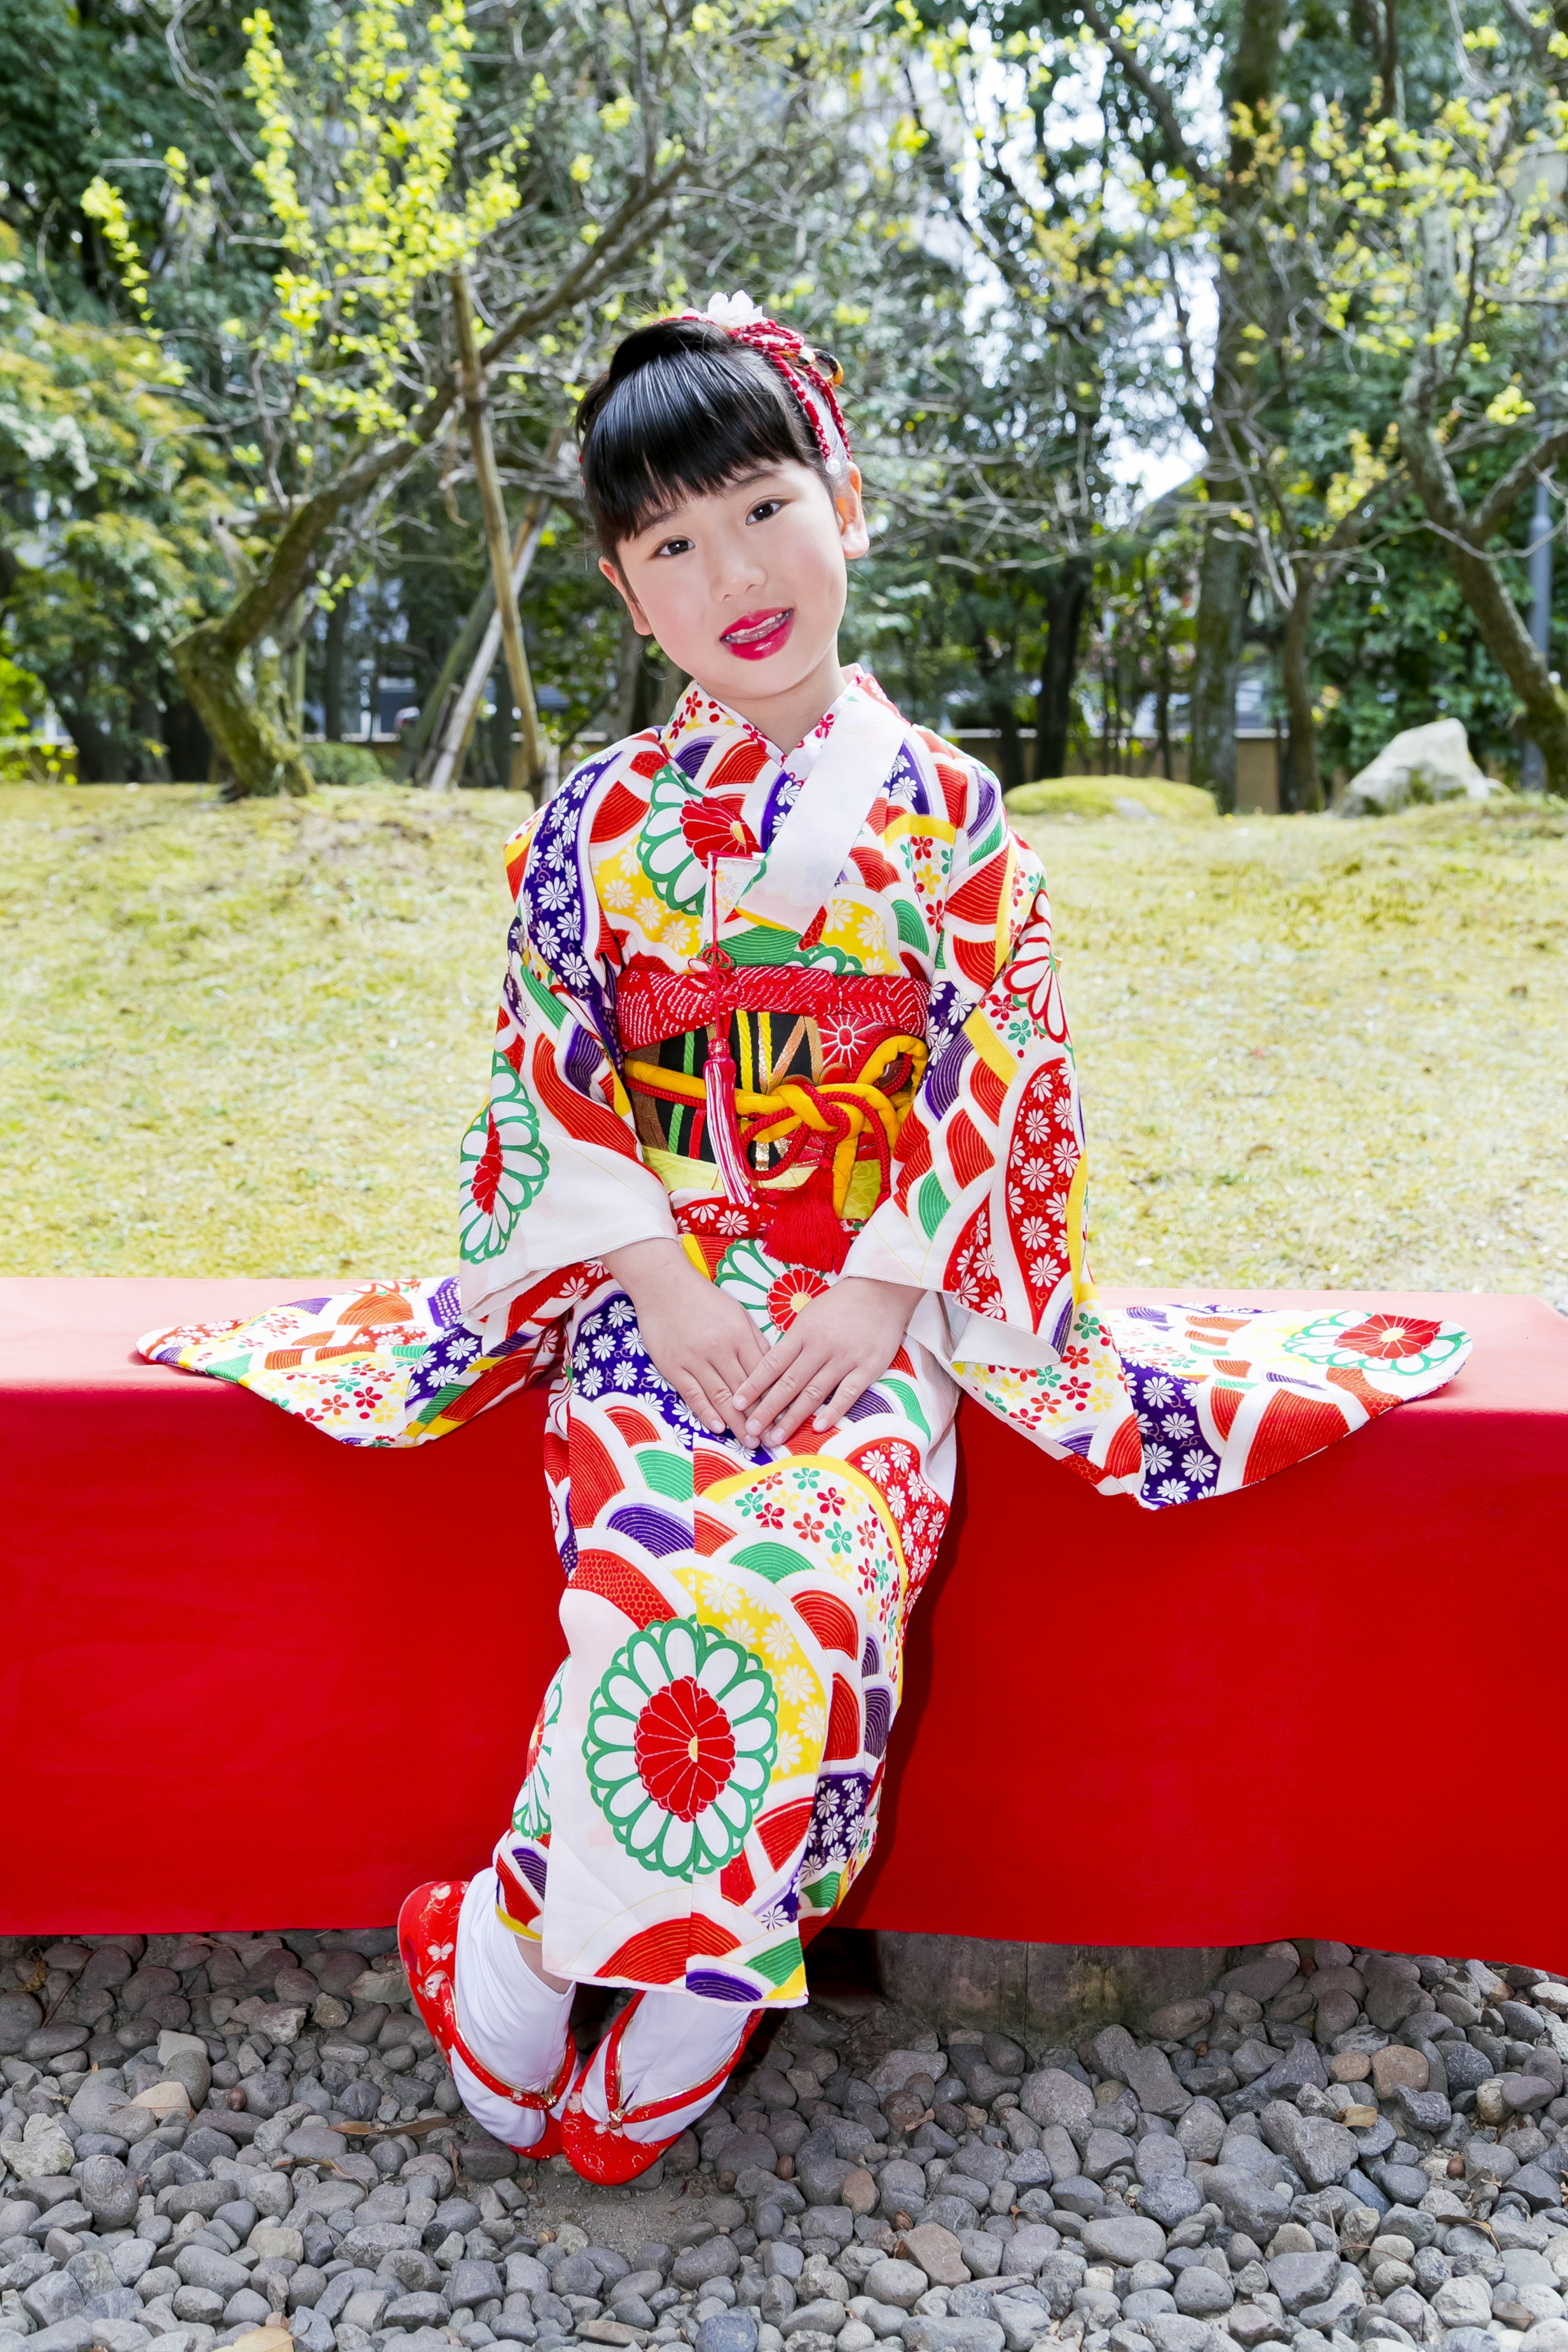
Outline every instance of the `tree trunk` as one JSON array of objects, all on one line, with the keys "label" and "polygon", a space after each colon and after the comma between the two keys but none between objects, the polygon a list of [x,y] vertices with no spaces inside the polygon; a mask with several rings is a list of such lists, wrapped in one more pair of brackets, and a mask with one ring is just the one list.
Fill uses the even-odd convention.
[{"label": "tree trunk", "polygon": [[233,645],[226,621],[202,623],[176,641],[172,650],[177,673],[213,743],[226,797],[266,796],[283,792],[300,796],[309,794],[313,781],[298,745],[280,730],[258,695],[248,645]]},{"label": "tree trunk", "polygon": [[[1436,528],[1451,567],[1489,653],[1504,671],[1524,708],[1527,726],[1544,761],[1548,790],[1568,797],[1568,694],[1552,680],[1547,656],[1537,647],[1487,547],[1478,543],[1445,452],[1418,401],[1402,408],[1400,439],[1406,464],[1427,519]],[[1494,529],[1506,518],[1498,512],[1492,518]]]},{"label": "tree trunk", "polygon": [[1188,781],[1212,792],[1222,812],[1235,811],[1237,794],[1236,703],[1252,560],[1251,548],[1211,521],[1206,530],[1201,562],[1189,718],[1190,734]]},{"label": "tree trunk", "polygon": [[542,784],[543,768],[535,701],[511,575],[509,539],[485,382],[474,339],[471,307],[466,277],[460,269],[452,278],[455,324],[463,368],[465,405],[510,688],[520,724],[520,746],[511,779],[513,788],[538,792]]},{"label": "tree trunk", "polygon": [[342,692],[345,642],[349,614],[349,592],[339,593],[328,616],[324,656],[323,683],[323,736],[328,742],[340,742],[342,735]]},{"label": "tree trunk", "polygon": [[1064,772],[1072,713],[1072,688],[1076,673],[1081,622],[1091,578],[1091,567],[1088,557],[1068,559],[1052,577],[1045,590],[1047,635],[1037,706],[1037,775],[1041,779],[1058,778]]},{"label": "tree trunk", "polygon": [[1288,746],[1280,772],[1280,809],[1291,813],[1316,813],[1324,806],[1310,677],[1310,635],[1311,617],[1318,597],[1318,581],[1310,575],[1298,582],[1294,599],[1286,617],[1281,646],[1281,676],[1289,719]]},{"label": "tree trunk", "polygon": [[997,705],[997,719],[999,738],[999,780],[1005,794],[1024,783],[1025,776],[1023,751],[1016,712],[1009,699]]},{"label": "tree trunk", "polygon": [[289,608],[315,575],[321,544],[345,511],[377,492],[395,466],[407,461],[411,444],[426,444],[451,406],[455,388],[447,383],[432,394],[408,433],[382,440],[343,465],[333,478],[291,510],[265,569],[244,588],[226,614],[197,625],[170,648],[177,673],[214,745],[216,772],[229,797],[310,792],[312,778],[297,745],[280,726],[266,688],[266,657],[254,650],[281,628]]},{"label": "tree trunk", "polygon": [[[427,788],[437,792],[454,788],[470,737],[479,700],[500,645],[500,617],[492,600],[463,685],[450,698],[438,729],[432,735]],[[526,510],[511,551],[511,583],[514,598],[518,595],[539,547],[551,501],[542,496]]]},{"label": "tree trunk", "polygon": [[637,707],[644,667],[643,642],[628,610],[623,610],[616,663],[616,687],[614,720],[616,740],[621,740],[634,732],[637,723]]},{"label": "tree trunk", "polygon": [[[1237,213],[1258,199],[1247,177],[1254,162],[1256,141],[1244,121],[1233,128],[1223,198],[1233,212],[1232,225],[1221,241],[1223,265],[1215,275],[1218,320],[1210,414],[1205,439],[1209,503],[1214,511],[1206,528],[1201,564],[1192,688],[1189,781],[1211,790],[1223,812],[1236,808],[1235,707],[1251,565],[1251,551],[1237,541],[1226,519],[1231,509],[1247,502],[1218,421],[1227,405],[1245,406],[1250,391],[1242,365],[1247,310],[1239,281],[1247,276],[1251,239]],[[1228,109],[1246,109],[1251,118],[1270,106],[1277,92],[1285,0],[1246,0],[1233,14],[1237,34],[1224,90]]]}]

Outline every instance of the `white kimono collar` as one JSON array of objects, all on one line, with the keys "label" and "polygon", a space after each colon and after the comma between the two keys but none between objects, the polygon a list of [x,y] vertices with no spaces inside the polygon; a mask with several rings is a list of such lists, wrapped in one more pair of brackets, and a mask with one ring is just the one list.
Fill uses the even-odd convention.
[{"label": "white kimono collar", "polygon": [[[739,912],[789,930],[804,932],[828,898],[847,861],[848,853],[898,760],[907,724],[870,677],[855,667],[832,708],[805,739],[784,759],[751,723],[694,686],[681,700],[664,736],[668,754],[678,761],[682,743],[694,737],[711,739],[721,730],[755,743],[774,772],[781,768],[801,784],[794,804],[778,825],[761,869],[739,891]],[[758,774],[747,793],[748,804],[760,785],[770,792],[774,779]]]}]

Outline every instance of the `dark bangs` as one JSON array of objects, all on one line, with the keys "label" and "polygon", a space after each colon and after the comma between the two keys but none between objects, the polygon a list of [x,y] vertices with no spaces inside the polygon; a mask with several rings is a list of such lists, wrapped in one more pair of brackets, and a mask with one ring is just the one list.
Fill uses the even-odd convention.
[{"label": "dark bangs", "polygon": [[620,543],[635,537],[679,499],[717,492],[754,468],[792,460],[808,464],[826,480],[824,459],[799,404],[768,361],[709,321],[669,320],[637,330],[620,343],[606,372],[584,394],[576,419],[584,486],[602,550],[613,559]]}]

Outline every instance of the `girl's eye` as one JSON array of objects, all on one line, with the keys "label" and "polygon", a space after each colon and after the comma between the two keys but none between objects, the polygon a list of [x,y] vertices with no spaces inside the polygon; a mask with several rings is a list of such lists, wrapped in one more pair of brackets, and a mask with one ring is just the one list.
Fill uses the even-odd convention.
[{"label": "girl's eye", "polygon": [[679,554],[689,549],[695,543],[688,538],[672,538],[661,543],[655,551],[656,557]]},{"label": "girl's eye", "polygon": [[784,503],[783,499],[774,498],[761,501],[750,510],[747,519],[749,522],[765,519],[780,510]]}]

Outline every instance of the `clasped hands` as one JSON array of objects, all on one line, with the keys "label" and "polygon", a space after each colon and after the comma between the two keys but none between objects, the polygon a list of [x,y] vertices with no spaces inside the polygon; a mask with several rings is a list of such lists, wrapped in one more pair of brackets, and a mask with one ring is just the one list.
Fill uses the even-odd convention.
[{"label": "clasped hands", "polygon": [[699,1274],[677,1242],[650,1239],[612,1252],[602,1261],[633,1300],[643,1341],[655,1366],[705,1429],[716,1435],[727,1429],[747,1446],[782,1444],[809,1418],[818,1433],[842,1420],[867,1388],[885,1372],[898,1351],[921,1293],[914,1286],[847,1276],[805,1307],[771,1348],[764,1345],[746,1310]]}]

